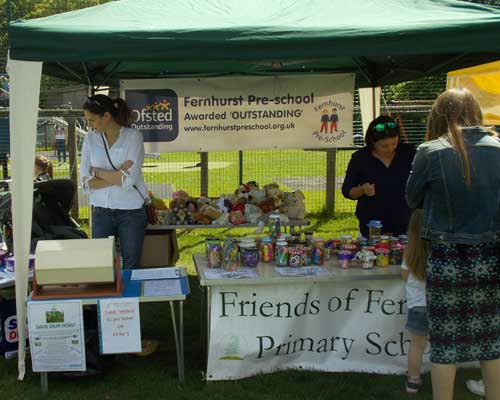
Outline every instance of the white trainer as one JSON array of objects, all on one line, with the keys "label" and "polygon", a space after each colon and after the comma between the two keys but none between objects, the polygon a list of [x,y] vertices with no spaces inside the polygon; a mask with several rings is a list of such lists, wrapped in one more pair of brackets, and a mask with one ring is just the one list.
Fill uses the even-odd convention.
[{"label": "white trainer", "polygon": [[466,386],[469,391],[479,396],[485,396],[485,389],[483,380],[467,380],[466,382]]}]

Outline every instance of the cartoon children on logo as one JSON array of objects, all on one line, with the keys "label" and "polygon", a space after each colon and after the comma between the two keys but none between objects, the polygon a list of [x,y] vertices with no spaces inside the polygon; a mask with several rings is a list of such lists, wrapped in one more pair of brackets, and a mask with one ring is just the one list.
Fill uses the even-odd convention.
[{"label": "cartoon children on logo", "polygon": [[342,125],[340,120],[339,111],[342,112],[345,110],[345,106],[338,102],[331,99],[328,99],[314,107],[314,109],[317,113],[321,113],[320,118],[320,126],[319,130],[315,130],[312,135],[316,140],[327,143],[342,143],[348,133],[343,127],[345,123]]},{"label": "cartoon children on logo", "polygon": [[338,132],[338,126],[339,118],[337,112],[337,108],[333,108],[332,110],[332,114],[330,116],[328,109],[324,108],[322,112],[321,119],[321,123],[320,132],[323,132],[328,133],[328,122],[330,122],[330,133],[333,133],[333,131]]}]

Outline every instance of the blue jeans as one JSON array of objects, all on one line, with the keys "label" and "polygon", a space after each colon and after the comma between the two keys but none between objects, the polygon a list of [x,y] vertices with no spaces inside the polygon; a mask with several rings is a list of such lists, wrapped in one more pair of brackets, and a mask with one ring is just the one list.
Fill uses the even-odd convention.
[{"label": "blue jeans", "polygon": [[145,208],[130,210],[123,210],[93,207],[92,234],[92,238],[105,238],[112,236],[119,237],[122,260],[122,268],[125,269],[135,268],[139,266],[142,252],[142,248],[147,225],[147,220]]},{"label": "blue jeans", "polygon": [[57,154],[58,161],[60,164],[62,158],[65,164],[66,160],[66,143],[64,139],[56,139],[55,141],[55,145]]}]

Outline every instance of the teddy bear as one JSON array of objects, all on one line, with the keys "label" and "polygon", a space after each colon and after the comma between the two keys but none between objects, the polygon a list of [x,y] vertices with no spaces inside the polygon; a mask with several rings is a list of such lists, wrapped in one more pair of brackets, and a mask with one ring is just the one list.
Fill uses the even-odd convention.
[{"label": "teddy bear", "polygon": [[237,211],[232,211],[229,213],[229,217],[230,221],[233,225],[238,225],[246,222],[243,212],[239,210],[235,210]]},{"label": "teddy bear", "polygon": [[260,208],[253,204],[247,203],[245,206],[245,210],[244,214],[245,218],[248,222],[253,224],[257,224],[260,216],[262,215],[262,211]]},{"label": "teddy bear", "polygon": [[305,201],[304,203],[305,197],[300,190],[296,190],[293,192],[288,192],[284,193],[283,202],[282,206],[280,208],[280,212],[286,214],[291,219],[304,219],[306,214]]},{"label": "teddy bear", "polygon": [[248,199],[249,203],[256,205],[261,203],[265,201],[266,199],[266,194],[265,190],[256,188],[252,188],[248,193]]},{"label": "teddy bear", "polygon": [[190,197],[188,193],[186,191],[182,190],[179,190],[172,193],[172,199],[181,199],[186,201],[190,199]]},{"label": "teddy bear", "polygon": [[283,197],[284,193],[278,188],[273,187],[267,190],[267,199],[271,199],[273,203],[273,210],[277,210],[278,209],[282,206],[283,202]]}]

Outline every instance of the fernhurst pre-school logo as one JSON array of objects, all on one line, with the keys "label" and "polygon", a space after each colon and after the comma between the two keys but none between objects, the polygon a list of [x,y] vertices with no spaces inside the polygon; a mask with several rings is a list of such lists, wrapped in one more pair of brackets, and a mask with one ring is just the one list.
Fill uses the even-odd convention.
[{"label": "fernhurst pre-school logo", "polygon": [[333,143],[340,141],[346,136],[347,132],[343,124],[342,113],[345,109],[344,105],[332,99],[329,99],[314,106],[314,110],[318,114],[317,129],[312,134],[313,137],[322,142]]},{"label": "fernhurst pre-school logo", "polygon": [[145,142],[169,142],[175,140],[178,135],[178,96],[173,90],[167,89],[145,89],[143,90],[126,90],[125,95],[128,103],[132,110],[132,115],[134,122],[130,125],[143,133]]}]

